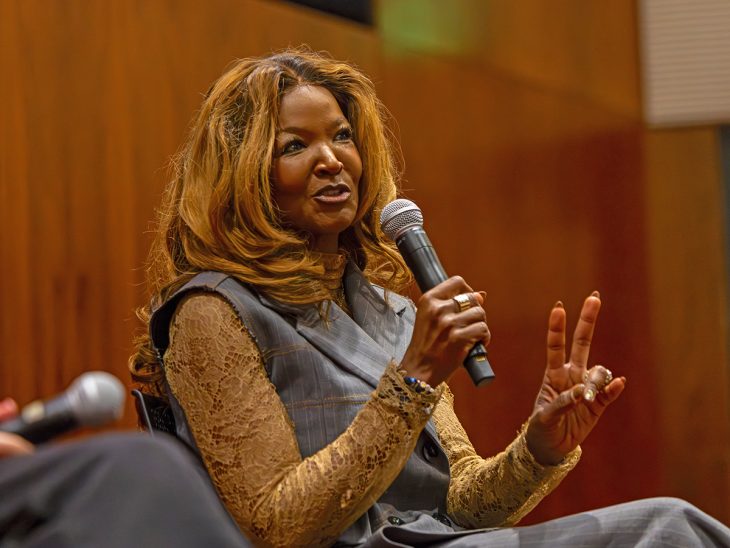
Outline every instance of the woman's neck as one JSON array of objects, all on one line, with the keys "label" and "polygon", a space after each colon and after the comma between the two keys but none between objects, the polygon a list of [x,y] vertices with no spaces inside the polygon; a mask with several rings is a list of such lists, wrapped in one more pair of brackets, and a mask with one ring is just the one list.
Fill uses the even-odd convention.
[{"label": "woman's neck", "polygon": [[319,252],[321,257],[321,263],[324,267],[324,274],[322,280],[324,286],[330,294],[330,299],[334,302],[349,314],[349,308],[345,298],[342,280],[347,260],[346,254],[341,250],[335,253],[329,253]]}]

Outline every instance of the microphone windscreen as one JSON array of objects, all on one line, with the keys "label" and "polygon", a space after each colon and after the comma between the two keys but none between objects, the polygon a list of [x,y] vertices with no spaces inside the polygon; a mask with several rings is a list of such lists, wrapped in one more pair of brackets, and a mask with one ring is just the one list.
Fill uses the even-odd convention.
[{"label": "microphone windscreen", "polygon": [[419,207],[412,201],[405,199],[396,199],[385,206],[382,211],[380,217],[381,229],[386,236],[395,241],[400,234],[404,231],[415,226],[423,226],[423,216]]},{"label": "microphone windscreen", "polygon": [[125,389],[120,381],[114,376],[108,373],[100,371],[86,372],[78,377],[67,391],[67,395],[75,417],[81,426],[99,426],[121,418],[124,408]]}]

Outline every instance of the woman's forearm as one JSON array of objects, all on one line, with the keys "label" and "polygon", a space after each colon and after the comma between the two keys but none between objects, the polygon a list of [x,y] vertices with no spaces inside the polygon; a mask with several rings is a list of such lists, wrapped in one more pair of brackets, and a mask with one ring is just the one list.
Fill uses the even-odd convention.
[{"label": "woman's forearm", "polygon": [[543,466],[536,462],[527,449],[523,432],[502,452],[495,456],[485,459],[477,454],[453,410],[453,396],[447,389],[434,415],[434,419],[441,443],[449,459],[451,475],[447,502],[448,514],[462,527],[493,527],[514,525],[538,504],[540,500],[555,488],[576,464],[580,456],[580,448],[574,451],[558,466]]}]

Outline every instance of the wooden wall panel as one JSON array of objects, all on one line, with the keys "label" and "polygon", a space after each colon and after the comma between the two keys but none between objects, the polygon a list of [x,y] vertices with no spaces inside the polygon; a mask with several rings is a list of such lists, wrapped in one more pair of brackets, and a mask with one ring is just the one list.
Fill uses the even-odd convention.
[{"label": "wooden wall panel", "polygon": [[[128,380],[126,368],[133,333],[138,327],[133,310],[144,301],[143,265],[149,243],[149,229],[167,174],[166,163],[183,141],[187,125],[209,85],[234,59],[305,43],[356,63],[372,74],[378,73],[377,36],[366,27],[284,4],[251,0],[236,2],[218,0],[202,6],[196,2],[103,0],[51,2],[40,1],[0,1],[0,35],[3,41],[0,70],[7,85],[1,86],[0,99],[7,108],[0,120],[1,154],[0,219],[0,301],[3,305],[0,341],[0,394],[12,394],[21,404],[59,391],[85,370],[104,369]],[[136,423],[130,402],[122,427]]]},{"label": "wooden wall panel", "polygon": [[[383,4],[382,17],[394,17],[409,28],[400,36],[397,24],[383,20],[384,98],[397,120],[406,163],[406,187],[424,211],[428,230],[448,271],[461,274],[475,287],[486,290],[493,339],[490,352],[498,380],[478,391],[461,372],[453,381],[460,418],[482,455],[502,449],[529,414],[543,368],[546,315],[553,302],[562,298],[573,321],[585,294],[600,289],[604,305],[591,358],[628,377],[628,389],[585,444],[585,453],[579,468],[526,519],[527,523],[607,504],[660,494],[685,497],[727,522],[730,518],[727,458],[730,454],[727,383],[725,284],[716,153],[707,138],[682,133],[667,140],[642,128],[639,95],[635,4],[631,2],[503,2],[422,2],[432,13],[409,22],[406,12],[394,8],[409,0]],[[702,336],[676,353],[668,343],[684,331]],[[709,388],[698,368],[708,368],[717,384]],[[442,29],[456,19],[463,24],[463,34]],[[667,238],[668,227],[681,228],[683,238]],[[419,32],[429,31],[432,41],[418,41]],[[692,201],[687,215],[675,206]],[[701,275],[694,275],[698,264],[710,268]],[[688,312],[703,315],[700,323],[690,319]],[[702,300],[690,305],[695,294]]]},{"label": "wooden wall panel", "polygon": [[[477,390],[461,372],[454,381],[458,412],[481,454],[494,454],[504,447],[528,417],[544,370],[547,315],[555,300],[564,300],[572,327],[583,299],[597,288],[605,298],[591,359],[629,377],[629,390],[588,441],[582,464],[530,517],[532,521],[653,494],[658,490],[659,478],[654,465],[658,458],[657,410],[652,353],[639,326],[648,326],[647,274],[644,257],[641,128],[634,122],[558,93],[520,85],[482,67],[458,66],[451,62],[414,57],[387,64],[386,81],[400,88],[429,90],[422,99],[413,99],[388,88],[384,94],[400,126],[410,193],[423,209],[428,229],[446,268],[465,277],[476,288],[486,290],[492,338],[490,351],[497,378],[490,386]],[[641,451],[616,452],[616,447],[642,447]],[[637,413],[644,413],[647,421],[632,421]],[[422,112],[435,113],[424,123]]]},{"label": "wooden wall panel", "polygon": [[[125,379],[135,321],[133,311],[144,299],[142,266],[149,242],[148,230],[167,175],[164,165],[182,142],[189,119],[209,85],[233,59],[305,43],[361,65],[373,78],[396,119],[406,163],[404,188],[423,207],[428,230],[447,268],[487,291],[493,339],[491,354],[499,379],[490,387],[476,391],[462,372],[454,380],[458,411],[477,448],[485,455],[502,449],[528,414],[543,370],[546,314],[555,300],[563,299],[572,321],[585,295],[598,288],[605,300],[592,358],[629,377],[628,391],[588,441],[581,466],[527,520],[531,521],[642,496],[678,494],[729,522],[728,428],[727,359],[727,319],[720,307],[727,275],[722,267],[715,153],[709,149],[709,133],[662,136],[641,128],[634,3],[630,0],[587,3],[582,0],[508,2],[461,0],[448,3],[420,0],[432,13],[431,24],[455,20],[469,23],[465,47],[439,50],[457,31],[426,51],[398,37],[397,30],[415,14],[412,0],[382,2],[379,32],[283,2],[210,0],[203,6],[192,0],[131,2],[124,0],[7,0],[0,3],[0,103],[5,106],[0,125],[0,395],[13,394],[21,403],[59,391],[83,370],[106,369]],[[664,338],[681,339],[685,332],[695,337],[675,353]],[[685,228],[676,243],[664,235],[676,222]],[[665,206],[692,202],[691,216]],[[135,423],[130,407],[121,428]],[[698,368],[707,372],[712,386],[702,383]],[[702,191],[687,183],[699,175]],[[702,431],[691,446],[684,437]],[[675,259],[691,255],[692,264]],[[703,264],[702,277],[692,269]]]},{"label": "wooden wall panel", "polygon": [[647,225],[648,235],[653,244],[650,249],[651,295],[651,334],[656,351],[656,382],[660,396],[662,447],[662,487],[669,492],[678,494],[730,522],[730,358],[728,354],[728,279],[727,235],[723,235],[725,222],[724,193],[720,173],[719,134],[709,127],[648,132],[645,138],[646,162]]}]

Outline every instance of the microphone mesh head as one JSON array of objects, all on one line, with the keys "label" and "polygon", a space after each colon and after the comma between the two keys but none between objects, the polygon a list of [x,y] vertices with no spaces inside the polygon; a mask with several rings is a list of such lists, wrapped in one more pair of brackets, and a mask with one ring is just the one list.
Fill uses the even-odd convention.
[{"label": "microphone mesh head", "polygon": [[380,216],[381,228],[386,236],[393,240],[400,236],[404,231],[414,227],[419,227],[423,226],[423,216],[421,211],[415,203],[406,199],[396,199],[385,206],[382,211]]},{"label": "microphone mesh head", "polygon": [[68,398],[71,403],[75,417],[82,426],[98,426],[119,419],[123,414],[125,391],[123,385],[116,377],[108,373],[99,371],[85,373],[78,377],[67,391]]}]

